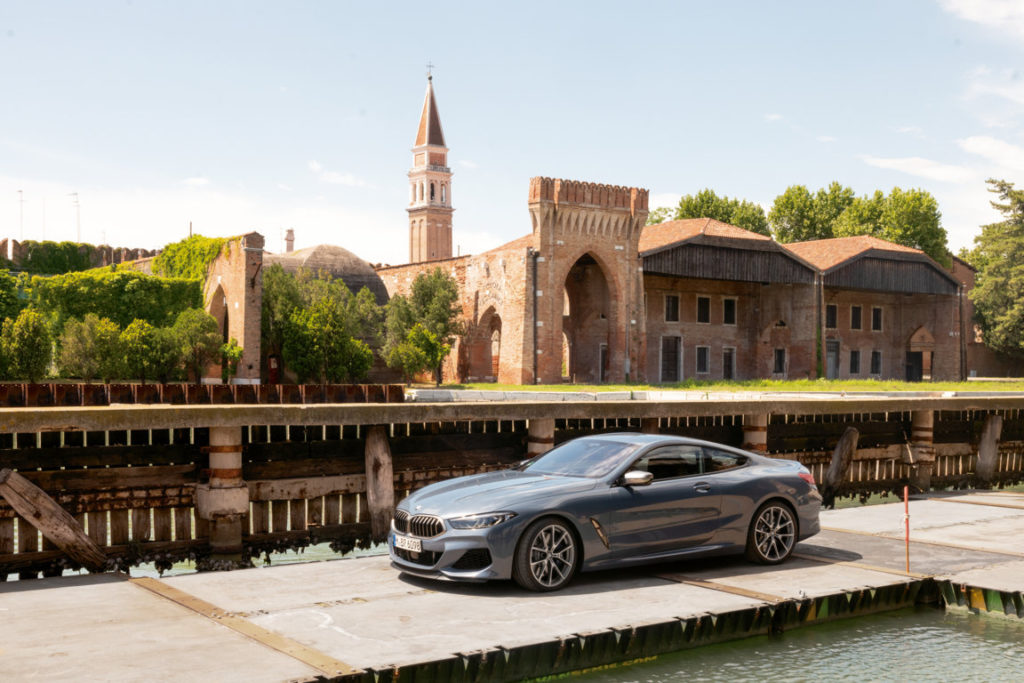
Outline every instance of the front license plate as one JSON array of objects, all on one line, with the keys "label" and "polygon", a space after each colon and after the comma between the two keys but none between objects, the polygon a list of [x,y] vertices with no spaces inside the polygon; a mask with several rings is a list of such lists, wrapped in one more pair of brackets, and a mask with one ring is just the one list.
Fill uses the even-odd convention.
[{"label": "front license plate", "polygon": [[422,551],[422,543],[420,539],[408,537],[396,534],[394,540],[394,544],[396,548],[418,553]]}]

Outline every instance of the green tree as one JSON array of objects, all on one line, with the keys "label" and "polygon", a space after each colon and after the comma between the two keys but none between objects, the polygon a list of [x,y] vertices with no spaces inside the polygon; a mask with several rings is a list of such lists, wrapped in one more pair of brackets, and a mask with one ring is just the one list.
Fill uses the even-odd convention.
[{"label": "green tree", "polygon": [[184,358],[186,367],[197,384],[201,383],[204,369],[208,364],[219,361],[222,341],[216,319],[203,309],[190,309],[180,313],[174,323],[173,330],[179,349],[180,357]]},{"label": "green tree", "polygon": [[951,260],[947,244],[947,233],[941,225],[941,216],[936,199],[925,190],[894,187],[888,196],[877,190],[871,197],[856,198],[835,222],[835,236],[872,235],[899,244],[921,250],[943,265],[949,267]]},{"label": "green tree", "polygon": [[125,370],[130,377],[138,379],[144,384],[147,378],[152,377],[152,360],[155,330],[154,326],[144,320],[135,319],[121,332],[119,340],[122,351]]},{"label": "green tree", "polygon": [[982,226],[980,235],[975,237],[975,253],[978,257],[971,263],[980,265],[970,296],[975,306],[975,318],[981,329],[985,344],[998,351],[1019,357],[1024,355],[1024,270],[1021,265],[1024,261],[1024,190],[1015,189],[1013,184],[1004,180],[988,179],[989,190],[1000,198],[991,204],[1004,215],[1004,221]]},{"label": "green tree", "polygon": [[657,209],[648,215],[648,224],[660,223],[666,220],[676,220],[694,218],[709,218],[740,227],[761,234],[770,235],[767,219],[762,208],[758,205],[747,200],[731,199],[726,196],[719,197],[713,190],[706,188],[693,195],[684,195],[674,210],[665,208]]},{"label": "green tree", "polygon": [[44,377],[49,367],[52,355],[52,342],[47,323],[43,315],[32,309],[23,309],[15,319],[9,318],[4,320],[0,339],[10,375],[16,379],[26,379],[34,383]]},{"label": "green tree", "polygon": [[297,375],[301,383],[313,378],[321,383],[360,379],[372,364],[372,352],[366,344],[353,338],[350,332],[351,328],[347,323],[345,302],[331,296],[320,296],[308,307],[294,309],[283,346],[284,361]]},{"label": "green tree", "polygon": [[774,237],[778,242],[786,243],[833,237],[831,226],[823,227],[818,222],[818,216],[815,210],[815,198],[804,185],[792,185],[776,198],[768,215]]},{"label": "green tree", "polygon": [[182,376],[182,371],[184,355],[178,331],[171,327],[153,328],[153,334],[151,340],[151,353],[149,363],[150,372],[153,378],[160,382],[165,383]]},{"label": "green tree", "polygon": [[105,318],[100,318],[94,314],[87,314],[82,321],[72,319],[66,323],[60,339],[58,359],[58,367],[62,375],[69,377],[78,377],[90,383],[96,377],[108,382],[119,375],[121,354],[119,347],[120,330],[115,323]]},{"label": "green tree", "polygon": [[267,355],[281,355],[290,319],[294,310],[302,305],[302,297],[297,279],[285,271],[280,264],[275,264],[264,270],[261,327],[261,345]]},{"label": "green tree", "polygon": [[385,357],[391,367],[399,367],[400,353],[396,354],[395,349],[403,343],[408,341],[410,332],[416,323],[420,323],[426,331],[430,332],[446,352],[438,358],[433,359],[429,368],[434,372],[436,384],[441,382],[443,362],[458,335],[463,334],[463,327],[459,319],[461,307],[458,301],[458,286],[454,279],[438,267],[430,271],[419,273],[413,282],[409,296],[394,295],[387,305],[385,327],[386,334]]},{"label": "green tree", "polygon": [[245,350],[238,343],[236,339],[232,337],[229,342],[223,343],[220,350],[221,356],[222,381],[228,383],[237,373],[238,365]]}]

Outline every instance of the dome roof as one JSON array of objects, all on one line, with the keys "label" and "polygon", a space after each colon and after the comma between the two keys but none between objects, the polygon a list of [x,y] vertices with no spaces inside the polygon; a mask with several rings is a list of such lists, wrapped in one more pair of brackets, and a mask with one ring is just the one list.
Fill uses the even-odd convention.
[{"label": "dome roof", "polygon": [[319,245],[281,254],[264,253],[264,264],[268,266],[279,263],[286,272],[295,273],[301,268],[307,268],[315,272],[324,271],[334,278],[342,281],[355,295],[365,286],[373,293],[379,305],[386,303],[389,297],[383,282],[369,263],[351,252],[341,247],[332,245]]}]

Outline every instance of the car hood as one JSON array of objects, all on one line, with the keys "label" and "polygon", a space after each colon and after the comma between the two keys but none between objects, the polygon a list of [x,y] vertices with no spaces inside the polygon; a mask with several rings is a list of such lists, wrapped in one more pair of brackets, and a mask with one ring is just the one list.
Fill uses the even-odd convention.
[{"label": "car hood", "polygon": [[430,485],[412,494],[402,502],[401,507],[413,514],[433,514],[445,517],[493,511],[514,511],[525,502],[543,498],[562,495],[592,489],[598,482],[593,479],[529,473],[516,470],[506,470],[462,477]]}]

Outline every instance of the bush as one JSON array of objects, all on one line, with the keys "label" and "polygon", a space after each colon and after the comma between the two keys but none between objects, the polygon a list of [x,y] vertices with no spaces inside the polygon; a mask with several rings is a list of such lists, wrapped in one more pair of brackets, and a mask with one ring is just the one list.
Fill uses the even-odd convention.
[{"label": "bush", "polygon": [[52,342],[45,318],[37,310],[25,309],[14,319],[8,318],[4,320],[0,337],[4,356],[7,360],[9,375],[16,379],[27,379],[31,382],[38,382],[46,373],[50,364],[52,353]]},{"label": "bush", "polygon": [[78,377],[88,382],[97,377],[107,382],[121,374],[120,330],[116,324],[107,318],[100,318],[94,314],[87,314],[83,320],[71,320],[67,322],[60,339],[60,351],[58,357],[58,366],[62,375],[68,377]]},{"label": "bush", "polygon": [[200,235],[194,235],[181,241],[165,246],[159,255],[152,262],[153,273],[171,278],[182,278],[204,281],[209,267],[222,251],[229,240],[224,238],[210,238]]},{"label": "bush", "polygon": [[24,250],[24,255],[21,260],[20,267],[27,272],[46,275],[88,270],[93,267],[90,258],[90,253],[96,248],[92,245],[66,241],[59,242],[26,240],[20,244]]}]

